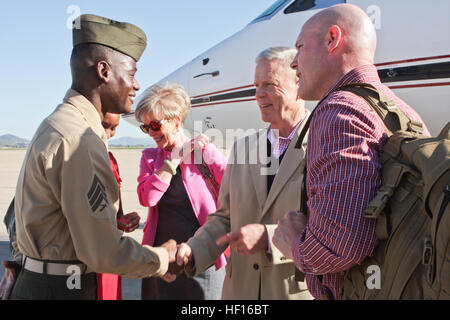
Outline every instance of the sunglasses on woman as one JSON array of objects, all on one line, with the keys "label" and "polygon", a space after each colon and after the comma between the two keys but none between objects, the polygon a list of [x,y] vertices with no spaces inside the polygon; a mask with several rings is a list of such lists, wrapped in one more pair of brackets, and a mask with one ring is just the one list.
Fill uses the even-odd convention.
[{"label": "sunglasses on woman", "polygon": [[148,124],[143,124],[139,126],[142,131],[147,134],[149,133],[149,130],[153,130],[151,131],[156,132],[160,131],[162,125],[168,121],[169,120],[163,120],[159,121],[152,121]]}]

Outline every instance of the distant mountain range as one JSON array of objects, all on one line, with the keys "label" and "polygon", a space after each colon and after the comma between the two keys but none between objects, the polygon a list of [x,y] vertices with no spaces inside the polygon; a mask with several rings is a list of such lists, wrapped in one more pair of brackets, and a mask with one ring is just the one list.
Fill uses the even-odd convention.
[{"label": "distant mountain range", "polygon": [[144,138],[124,137],[120,137],[122,138],[112,139],[108,142],[109,146],[116,147],[148,147],[155,146],[155,142],[150,138],[148,137]]},{"label": "distant mountain range", "polygon": [[30,142],[31,141],[16,136],[9,134],[4,135],[0,136],[0,148],[26,148]]},{"label": "distant mountain range", "polygon": [[[115,139],[111,139],[109,142],[109,146],[116,147],[148,147],[155,146],[154,141],[148,137],[146,138],[123,137]],[[25,148],[29,145],[30,141],[10,134],[0,136],[0,148]]]}]

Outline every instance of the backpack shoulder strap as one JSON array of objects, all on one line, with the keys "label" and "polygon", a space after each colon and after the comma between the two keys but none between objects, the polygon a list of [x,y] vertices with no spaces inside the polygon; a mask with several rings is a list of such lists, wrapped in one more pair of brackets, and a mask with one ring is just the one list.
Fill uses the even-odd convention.
[{"label": "backpack shoulder strap", "polygon": [[423,134],[423,127],[422,123],[410,119],[401,109],[397,107],[395,103],[372,85],[367,83],[352,83],[340,87],[328,93],[316,106],[307,120],[300,134],[295,147],[297,148],[301,148],[303,143],[304,138],[308,129],[314,113],[318,106],[334,91],[339,91],[339,90],[351,92],[364,99],[380,117],[383,121],[387,130],[388,136],[390,136],[395,132],[400,130],[404,131],[408,131],[420,134]]},{"label": "backpack shoulder strap", "polygon": [[365,100],[380,117],[383,121],[387,130],[388,136],[390,136],[395,132],[400,130],[414,132],[419,134],[423,134],[423,127],[422,123],[412,120],[391,100],[381,92],[371,85],[366,83],[351,83],[338,88],[335,90],[349,91],[359,96]]}]

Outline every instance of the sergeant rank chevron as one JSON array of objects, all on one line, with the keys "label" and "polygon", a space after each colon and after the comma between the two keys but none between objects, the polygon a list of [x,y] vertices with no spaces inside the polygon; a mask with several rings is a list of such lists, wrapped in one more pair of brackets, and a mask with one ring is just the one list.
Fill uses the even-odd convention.
[{"label": "sergeant rank chevron", "polygon": [[100,207],[100,212],[104,210],[108,203],[104,184],[101,181],[96,174],[94,174],[94,178],[89,191],[87,195],[92,212],[95,213]]}]

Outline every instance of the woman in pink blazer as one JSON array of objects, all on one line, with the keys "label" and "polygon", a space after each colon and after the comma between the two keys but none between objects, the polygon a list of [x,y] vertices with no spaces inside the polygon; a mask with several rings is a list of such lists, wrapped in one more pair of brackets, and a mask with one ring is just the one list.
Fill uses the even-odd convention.
[{"label": "woman in pink blazer", "polygon": [[[206,220],[208,214],[215,212],[220,183],[226,166],[226,160],[222,153],[203,135],[191,140],[187,138],[182,128],[190,107],[190,99],[182,86],[170,83],[163,86],[156,85],[148,90],[145,97],[140,100],[135,112],[136,119],[143,124],[140,128],[155,140],[157,147],[143,150],[140,166],[137,191],[140,203],[150,209],[144,230],[143,244],[155,246],[174,238],[179,243],[187,241]],[[225,272],[223,267],[226,263],[223,254],[211,267],[197,277],[191,278],[181,275],[174,282],[168,283],[159,278],[147,278],[142,281],[142,299],[220,299]],[[204,177],[211,173],[209,178]]]}]

